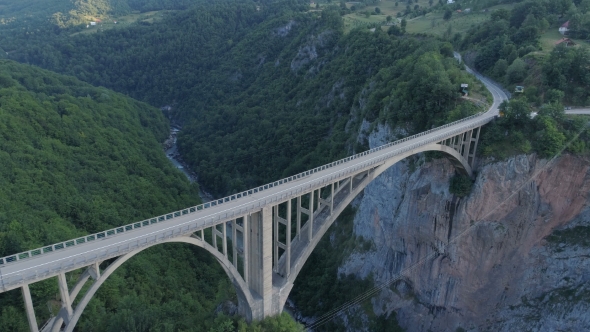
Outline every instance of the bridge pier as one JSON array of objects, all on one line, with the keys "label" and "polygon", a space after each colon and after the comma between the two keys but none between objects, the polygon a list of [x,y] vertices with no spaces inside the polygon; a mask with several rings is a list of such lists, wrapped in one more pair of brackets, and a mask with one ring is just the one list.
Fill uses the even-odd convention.
[{"label": "bridge pier", "polygon": [[28,285],[29,284],[26,284],[21,287],[22,294],[25,304],[25,306],[27,317],[31,332],[38,332],[38,327],[35,315],[30,292]]},{"label": "bridge pier", "polygon": [[[459,134],[441,141],[437,145],[443,146],[439,149],[450,154],[455,158],[451,159],[455,167],[464,171],[468,176],[473,176],[472,167],[474,166],[477,147],[481,130],[481,126],[464,131]],[[448,151],[447,148],[454,150],[456,152]]]},{"label": "bridge pier", "polygon": [[[168,242],[185,242],[202,247],[213,255],[225,270],[237,291],[239,312],[248,320],[258,320],[281,313],[295,279],[313,250],[344,208],[377,176],[398,161],[421,152],[438,151],[447,153],[458,168],[471,176],[482,124],[490,120],[484,119],[478,122],[441,131],[434,135],[426,133],[347,158],[285,179],[199,206],[189,208],[96,234],[0,259],[2,291],[21,287],[31,331],[38,331],[28,283],[57,276],[62,304],[59,314],[44,326],[43,331],[59,331],[65,322],[65,332],[73,330],[83,310],[97,290],[110,274],[127,260],[150,246]],[[20,260],[25,264],[51,255],[64,255],[64,258],[52,258],[55,263],[40,273],[33,269],[46,263],[27,268],[27,276],[21,275]],[[65,273],[87,267],[69,292]],[[74,309],[73,305],[83,286],[90,278],[94,280]],[[100,262],[117,257],[101,274],[99,267]],[[431,135],[426,141],[408,142],[426,135]],[[77,247],[87,251],[76,254]],[[228,235],[228,222],[232,228]],[[167,221],[174,218],[179,221]],[[248,199],[237,202],[244,197]]]}]

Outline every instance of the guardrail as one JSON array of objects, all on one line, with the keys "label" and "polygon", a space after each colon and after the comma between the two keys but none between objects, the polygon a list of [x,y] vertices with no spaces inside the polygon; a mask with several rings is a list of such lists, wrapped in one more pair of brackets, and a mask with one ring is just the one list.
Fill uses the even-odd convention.
[{"label": "guardrail", "polygon": [[[159,216],[136,222],[97,233],[23,252],[7,256],[0,258],[0,267],[18,261],[61,250],[86,243],[113,236],[157,223],[165,221],[196,212],[260,192],[264,191],[268,189],[306,177],[318,172],[382,150],[408,141],[458,124],[479,117],[486,112],[481,112],[460,120],[435,128],[359,153],[322,166],[270,183],[216,200]],[[424,141],[414,144],[410,148],[412,149],[432,142],[432,139],[425,142]],[[458,131],[463,131],[468,127],[460,127]],[[386,159],[390,158],[392,154],[387,154]],[[487,123],[490,119],[483,119]],[[379,158],[379,162],[384,159]],[[368,166],[363,164],[363,168]],[[396,154],[400,153],[397,149]],[[403,149],[405,151],[408,147]]]},{"label": "guardrail", "polygon": [[[195,232],[203,227],[203,221],[199,219],[193,219],[146,235],[117,243],[111,247],[74,255],[43,267],[34,267],[0,276],[2,291],[16,287],[23,283],[32,282],[50,277],[64,270],[71,270],[86,266],[95,262],[123,255],[131,251],[173,238]],[[280,202],[291,197],[296,197],[311,189],[315,188],[319,185],[328,184],[339,178],[343,178],[370,168],[394,156],[409,152],[419,147],[451,137],[489,122],[493,117],[489,116],[469,125],[459,127],[450,132],[438,135],[402,148],[395,149],[385,154],[374,157],[362,163],[350,166],[335,173],[327,174],[311,182],[300,183],[289,190],[285,190],[264,200],[257,201],[247,206],[237,208],[213,215],[206,222],[213,224],[236,218],[249,212],[271,204]],[[139,224],[151,225],[154,219],[158,222],[159,216],[136,223],[76,239],[29,251],[26,253],[50,247],[54,248],[58,246],[60,250],[69,246],[63,244],[74,242],[70,246],[85,243],[109,236],[106,233],[116,230],[122,231],[111,233],[111,236],[134,229]],[[340,160],[341,164],[346,160],[354,159],[385,148],[396,144],[387,144],[380,147]],[[339,161],[313,169],[320,170],[329,165],[333,165]],[[52,251],[43,251],[39,254],[47,253]],[[175,215],[172,213],[164,216]],[[424,136],[424,133],[417,136]],[[104,234],[101,238],[100,234]]]}]

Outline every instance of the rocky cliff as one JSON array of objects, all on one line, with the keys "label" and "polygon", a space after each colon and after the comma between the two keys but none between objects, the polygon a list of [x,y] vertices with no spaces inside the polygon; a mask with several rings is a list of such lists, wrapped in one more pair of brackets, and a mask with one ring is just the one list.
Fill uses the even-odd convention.
[{"label": "rocky cliff", "polygon": [[[461,199],[449,193],[449,179],[456,171],[447,159],[439,159],[426,162],[424,157],[396,164],[368,186],[358,204],[354,232],[374,242],[373,251],[351,255],[338,272],[366,277],[371,274],[377,283],[391,283],[388,287],[372,300],[373,311],[379,315],[396,311],[399,323],[409,331],[455,331],[463,329],[477,331],[573,331],[590,330],[590,212],[588,192],[590,188],[589,160],[566,154],[550,162],[531,156],[522,155],[500,162],[494,162],[480,167],[471,195]],[[381,139],[370,139],[371,145],[378,144]]]}]

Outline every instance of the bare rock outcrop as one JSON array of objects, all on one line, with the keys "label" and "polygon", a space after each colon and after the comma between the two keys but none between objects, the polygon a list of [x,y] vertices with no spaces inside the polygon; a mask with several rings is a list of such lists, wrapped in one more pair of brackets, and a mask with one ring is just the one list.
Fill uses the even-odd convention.
[{"label": "bare rock outcrop", "polygon": [[449,180],[456,171],[448,160],[441,159],[425,163],[414,171],[410,161],[396,164],[367,187],[359,204],[354,227],[355,233],[373,241],[375,250],[369,252],[353,254],[338,272],[366,277],[371,273],[376,282],[392,284],[372,299],[374,313],[382,315],[396,310],[399,323],[409,331],[454,331],[458,328],[475,331],[511,331],[590,330],[590,213],[588,193],[590,189],[589,160],[565,154],[551,162],[532,156],[522,155],[484,166],[480,169],[471,194],[461,200],[448,192]]}]

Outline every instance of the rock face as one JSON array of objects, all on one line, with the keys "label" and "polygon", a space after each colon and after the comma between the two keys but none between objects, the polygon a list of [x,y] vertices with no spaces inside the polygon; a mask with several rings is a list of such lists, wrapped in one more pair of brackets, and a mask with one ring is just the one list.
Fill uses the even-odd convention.
[{"label": "rock face", "polygon": [[449,180],[456,171],[448,160],[440,158],[415,168],[416,160],[397,163],[367,187],[358,206],[354,232],[374,242],[373,251],[352,255],[338,272],[366,277],[371,273],[377,283],[391,283],[380,294],[372,299],[373,311],[379,315],[396,311],[399,323],[409,331],[455,331],[459,328],[476,331],[575,331],[590,330],[590,210],[588,193],[590,189],[589,160],[565,154],[551,162],[524,155],[481,167],[470,195],[462,199],[448,193]]}]

